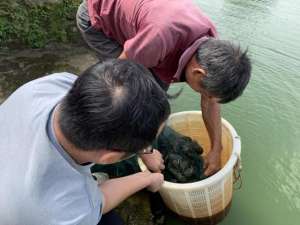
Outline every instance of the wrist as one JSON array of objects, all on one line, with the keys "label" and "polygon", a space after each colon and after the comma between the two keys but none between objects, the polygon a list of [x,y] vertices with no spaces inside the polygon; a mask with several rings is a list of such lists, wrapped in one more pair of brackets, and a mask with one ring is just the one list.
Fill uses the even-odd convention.
[{"label": "wrist", "polygon": [[143,188],[145,188],[149,186],[152,182],[151,177],[151,172],[147,170],[146,171],[140,172],[137,174],[144,182],[143,183]]},{"label": "wrist", "polygon": [[214,145],[211,149],[211,152],[218,153],[220,153],[221,152],[223,148],[222,144],[216,144],[218,145]]}]

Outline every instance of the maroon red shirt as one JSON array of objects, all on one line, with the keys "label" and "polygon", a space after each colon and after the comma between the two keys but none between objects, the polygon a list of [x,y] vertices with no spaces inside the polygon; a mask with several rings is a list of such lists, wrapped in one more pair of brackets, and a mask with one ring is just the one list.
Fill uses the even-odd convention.
[{"label": "maroon red shirt", "polygon": [[192,0],[88,0],[88,10],[92,26],[100,30],[109,37],[114,39],[124,46],[124,50],[128,58],[142,64],[147,67],[152,69],[156,75],[168,83],[179,80],[184,68],[201,43],[210,36],[217,37],[217,33],[214,25],[209,19]]}]

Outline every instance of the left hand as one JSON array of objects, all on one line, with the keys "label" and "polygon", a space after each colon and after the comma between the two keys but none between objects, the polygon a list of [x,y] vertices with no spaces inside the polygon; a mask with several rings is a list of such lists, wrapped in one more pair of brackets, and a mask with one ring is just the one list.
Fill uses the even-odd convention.
[{"label": "left hand", "polygon": [[205,176],[210,176],[214,174],[220,170],[221,168],[221,150],[218,150],[212,149],[205,158],[204,161],[204,165],[205,173],[204,171]]},{"label": "left hand", "polygon": [[153,172],[160,172],[165,168],[164,161],[161,154],[158,150],[154,149],[152,154],[146,154],[140,155],[140,157],[148,169]]}]

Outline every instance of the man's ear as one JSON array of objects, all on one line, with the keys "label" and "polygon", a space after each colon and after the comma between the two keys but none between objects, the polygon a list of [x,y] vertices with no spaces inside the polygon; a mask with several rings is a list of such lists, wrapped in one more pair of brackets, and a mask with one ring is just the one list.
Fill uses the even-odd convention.
[{"label": "man's ear", "polygon": [[115,162],[121,159],[123,155],[123,153],[122,152],[114,151],[111,150],[101,149],[97,158],[97,162],[101,164],[110,164]]},{"label": "man's ear", "polygon": [[196,77],[200,77],[201,78],[206,75],[206,71],[201,67],[196,67],[198,68],[193,68],[192,72],[194,76],[195,75]]}]

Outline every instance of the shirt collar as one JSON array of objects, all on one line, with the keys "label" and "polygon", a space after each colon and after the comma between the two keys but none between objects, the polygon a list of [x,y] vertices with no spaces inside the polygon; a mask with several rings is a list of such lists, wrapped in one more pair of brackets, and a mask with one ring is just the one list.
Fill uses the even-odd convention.
[{"label": "shirt collar", "polygon": [[53,125],[54,121],[54,114],[56,106],[55,106],[50,113],[49,116],[47,123],[47,133],[50,141],[54,147],[64,159],[76,169],[82,172],[90,172],[90,167],[91,167],[95,164],[93,163],[86,165],[80,165],[75,162],[72,158],[63,148],[58,141],[55,134]]},{"label": "shirt collar", "polygon": [[173,81],[177,82],[180,81],[183,71],[187,64],[194,54],[199,47],[204,41],[208,40],[209,37],[207,36],[205,36],[198,39],[189,47],[184,51],[179,60],[178,67],[178,68],[174,76],[173,77]]}]

